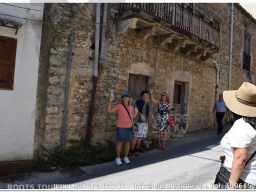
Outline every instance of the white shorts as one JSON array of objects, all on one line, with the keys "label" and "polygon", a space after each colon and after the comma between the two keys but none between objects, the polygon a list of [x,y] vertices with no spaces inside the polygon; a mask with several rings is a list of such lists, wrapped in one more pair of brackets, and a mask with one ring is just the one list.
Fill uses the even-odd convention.
[{"label": "white shorts", "polygon": [[134,133],[134,137],[142,138],[146,138],[148,130],[148,123],[138,123],[138,131],[135,135]]}]

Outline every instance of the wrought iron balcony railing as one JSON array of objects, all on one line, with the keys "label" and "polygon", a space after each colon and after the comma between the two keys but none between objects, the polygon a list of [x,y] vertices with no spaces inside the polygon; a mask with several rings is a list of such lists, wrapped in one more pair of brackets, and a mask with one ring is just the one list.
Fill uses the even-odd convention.
[{"label": "wrought iron balcony railing", "polygon": [[126,13],[136,13],[140,14],[142,12],[146,13],[153,17],[154,20],[158,22],[162,21],[166,22],[171,25],[171,29],[189,37],[197,40],[200,42],[205,42],[209,44],[213,49],[219,50],[220,42],[220,28],[201,14],[196,11],[192,8],[185,4],[171,3],[120,3],[119,6],[119,16],[123,16]]}]

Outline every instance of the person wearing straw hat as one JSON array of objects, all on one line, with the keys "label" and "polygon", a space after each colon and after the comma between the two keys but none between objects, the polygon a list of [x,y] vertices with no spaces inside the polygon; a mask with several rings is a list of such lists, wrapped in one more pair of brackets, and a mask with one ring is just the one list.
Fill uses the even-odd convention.
[{"label": "person wearing straw hat", "polygon": [[216,177],[214,184],[218,184],[219,188],[256,188],[256,156],[255,158],[256,150],[256,86],[248,82],[244,82],[238,90],[224,91],[223,95],[227,106],[232,113],[232,119],[234,123],[228,133],[226,133],[222,139],[220,144],[223,152],[225,156],[225,160],[220,169]]},{"label": "person wearing straw hat", "polygon": [[219,94],[219,100],[216,101],[213,108],[212,114],[214,114],[215,108],[216,110],[216,119],[218,126],[217,136],[218,135],[220,135],[221,131],[222,133],[223,127],[222,122],[226,112],[226,110],[229,114],[229,110],[228,110],[226,105],[223,99],[223,94]]},{"label": "person wearing straw hat", "polygon": [[123,159],[125,163],[129,164],[131,163],[129,159],[128,160],[128,155],[130,147],[130,141],[131,143],[133,138],[132,134],[132,130],[133,120],[136,115],[138,109],[134,109],[134,106],[130,104],[130,101],[131,95],[129,92],[125,92],[121,97],[122,101],[122,103],[115,105],[112,109],[111,106],[112,100],[110,94],[109,101],[108,110],[106,110],[110,113],[118,111],[118,116],[116,132],[116,141],[117,139],[116,153],[117,157],[116,157],[115,161],[118,166],[122,165],[122,163],[120,157],[121,149],[124,142],[125,145],[125,150],[124,159]]}]

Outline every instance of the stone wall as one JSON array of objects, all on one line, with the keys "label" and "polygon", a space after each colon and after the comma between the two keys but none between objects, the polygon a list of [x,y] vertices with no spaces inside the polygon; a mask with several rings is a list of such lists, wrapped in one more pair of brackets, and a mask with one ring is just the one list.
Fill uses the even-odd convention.
[{"label": "stone wall", "polygon": [[[180,81],[186,83],[185,111],[188,116],[188,126],[184,133],[197,131],[214,126],[214,117],[211,113],[215,101],[216,73],[215,65],[210,61],[205,62],[171,51],[166,44],[157,48],[157,38],[150,36],[145,40],[140,39],[137,30],[129,29],[125,32],[120,34],[116,34],[116,27],[115,14],[117,10],[116,4],[108,4],[108,30],[107,63],[99,65],[99,75],[97,84],[91,135],[92,142],[105,142],[105,139],[115,140],[115,131],[117,119],[117,113],[107,113],[108,97],[111,89],[113,89],[115,98],[111,106],[121,102],[120,96],[128,89],[129,73],[149,76],[149,88],[154,89],[156,98],[160,100],[160,94],[165,90],[170,97],[170,103],[173,104],[174,81]],[[95,4],[78,4],[79,9],[74,18],[74,38],[69,87],[66,138],[66,147],[71,146],[67,141],[71,139],[79,139],[86,136],[87,124],[89,113],[92,86],[94,51],[95,15]],[[63,119],[63,113],[69,46],[69,41],[71,33],[71,22],[67,22],[71,14],[70,4],[55,4],[60,14],[51,19],[56,24],[55,28],[53,43],[50,49],[48,74],[49,84],[46,95],[47,96],[45,112],[45,129],[43,137],[43,144],[48,150],[61,144],[61,134]],[[202,4],[196,4],[195,8],[211,20],[216,17],[220,18],[221,36],[220,52],[216,55],[215,59],[220,65],[220,76],[219,93],[228,89],[230,18],[230,4]],[[248,72],[242,69],[242,60],[244,24],[247,21],[247,30],[253,35],[256,28],[254,23],[239,10],[235,6],[234,21],[234,29],[232,67],[232,89],[236,89],[245,81],[249,81]],[[154,120],[157,110],[157,106],[151,106],[152,112],[149,132],[148,136],[155,136],[154,127]],[[252,35],[252,44],[251,53],[255,52],[255,40]],[[255,72],[255,62],[252,55],[252,68]],[[255,83],[255,77],[251,73],[251,78]],[[103,4],[101,8],[103,14]]]}]

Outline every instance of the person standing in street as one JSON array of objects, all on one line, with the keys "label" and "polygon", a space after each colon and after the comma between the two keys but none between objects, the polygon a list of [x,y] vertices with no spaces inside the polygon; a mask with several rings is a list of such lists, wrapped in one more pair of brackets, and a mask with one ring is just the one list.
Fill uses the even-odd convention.
[{"label": "person standing in street", "polygon": [[[171,108],[170,106],[169,99],[166,92],[163,92],[161,95],[161,99],[159,100],[154,99],[153,94],[153,90],[150,89],[151,99],[154,104],[158,105],[158,109],[156,127],[157,135],[158,145],[158,149],[161,150],[165,150],[165,142],[167,137],[168,127],[169,116],[171,112]],[[163,133],[162,136],[163,134],[162,148],[161,145],[161,133]]]},{"label": "person standing in street", "polygon": [[121,97],[122,101],[122,103],[115,105],[112,109],[111,106],[112,100],[110,94],[109,101],[108,110],[106,110],[110,113],[118,111],[118,116],[116,132],[116,138],[117,142],[116,151],[116,157],[115,161],[118,166],[122,165],[122,163],[120,157],[121,149],[124,142],[125,146],[125,150],[124,159],[125,163],[129,164],[131,163],[129,159],[128,160],[128,155],[130,147],[130,142],[132,142],[132,130],[133,120],[135,116],[136,111],[132,105],[130,103],[131,94],[129,92],[125,92]]},{"label": "person standing in street", "polygon": [[228,109],[223,99],[223,94],[219,94],[219,100],[216,101],[213,108],[212,114],[214,114],[214,113],[216,109],[216,119],[218,126],[217,136],[218,135],[220,135],[221,131],[222,133],[223,127],[222,122],[225,115],[226,111],[228,112]]},{"label": "person standing in street", "polygon": [[[143,153],[145,152],[140,149],[141,140],[142,138],[146,138],[148,130],[149,116],[149,114],[150,108],[148,104],[149,98],[149,92],[147,91],[142,91],[141,94],[141,99],[136,101],[136,106],[138,109],[138,113],[139,117],[138,122],[138,132],[134,134],[133,140],[131,144],[131,150],[129,151],[129,155],[132,156],[139,156],[135,153]],[[136,149],[135,147],[136,145]]]}]

